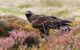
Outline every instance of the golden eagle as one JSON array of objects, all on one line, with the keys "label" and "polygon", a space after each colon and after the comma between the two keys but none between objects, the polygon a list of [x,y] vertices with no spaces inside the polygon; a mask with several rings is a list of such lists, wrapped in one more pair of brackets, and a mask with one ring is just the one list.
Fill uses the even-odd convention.
[{"label": "golden eagle", "polygon": [[26,17],[31,24],[32,22],[32,27],[38,29],[39,29],[39,30],[41,33],[41,37],[44,37],[44,35],[48,36],[49,34],[49,30],[50,28],[55,29],[60,29],[66,31],[70,31],[69,25],[70,26],[68,23],[71,23],[71,21],[61,19],[54,16],[50,16],[40,15],[36,15],[30,11],[28,11],[25,13]]}]

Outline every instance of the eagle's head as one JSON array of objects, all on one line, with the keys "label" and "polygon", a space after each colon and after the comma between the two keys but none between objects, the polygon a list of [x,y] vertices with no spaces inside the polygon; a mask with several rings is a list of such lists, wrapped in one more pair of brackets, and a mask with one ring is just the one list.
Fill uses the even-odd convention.
[{"label": "eagle's head", "polygon": [[26,11],[25,13],[26,17],[29,17],[33,15],[34,14],[30,11]]}]

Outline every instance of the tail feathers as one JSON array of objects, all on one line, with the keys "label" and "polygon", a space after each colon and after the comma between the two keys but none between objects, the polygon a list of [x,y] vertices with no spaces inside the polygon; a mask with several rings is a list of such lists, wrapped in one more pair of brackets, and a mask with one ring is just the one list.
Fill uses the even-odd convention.
[{"label": "tail feathers", "polygon": [[66,20],[62,20],[61,23],[73,23],[70,21]]},{"label": "tail feathers", "polygon": [[72,26],[68,23],[73,23],[71,21],[63,20],[61,22],[62,27],[63,26]]},{"label": "tail feathers", "polygon": [[72,25],[66,23],[62,25],[68,26],[70,26]]}]

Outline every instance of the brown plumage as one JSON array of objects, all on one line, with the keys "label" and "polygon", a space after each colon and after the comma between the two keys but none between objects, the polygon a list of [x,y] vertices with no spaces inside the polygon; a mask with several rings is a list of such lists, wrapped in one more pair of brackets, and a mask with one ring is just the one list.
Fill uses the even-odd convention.
[{"label": "brown plumage", "polygon": [[62,27],[62,31],[63,30],[67,31],[66,30],[70,31],[70,28],[67,26],[71,26],[67,23],[71,23],[71,21],[63,20],[54,16],[50,16],[38,15],[33,14],[31,11],[27,11],[27,13],[25,13],[26,16],[29,22],[32,23],[32,27],[40,30],[41,32],[41,36],[42,38],[44,34],[45,35],[48,36],[49,34],[49,30],[50,28],[55,29],[61,29]]}]

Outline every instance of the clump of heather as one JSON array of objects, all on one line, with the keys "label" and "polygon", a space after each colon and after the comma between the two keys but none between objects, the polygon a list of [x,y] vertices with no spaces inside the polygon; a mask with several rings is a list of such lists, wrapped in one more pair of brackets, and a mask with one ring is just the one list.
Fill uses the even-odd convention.
[{"label": "clump of heather", "polygon": [[9,32],[9,35],[10,33],[9,37],[1,37],[0,40],[0,50],[7,50],[7,49],[11,50],[15,48],[16,47],[17,47],[22,44],[24,40],[30,36],[31,38],[31,36],[35,36],[36,35],[32,32],[28,32],[20,30],[15,30],[15,29]]},{"label": "clump of heather", "polygon": [[11,31],[12,29],[12,28],[7,26],[3,21],[0,21],[0,36],[9,36],[8,31]]},{"label": "clump of heather", "polygon": [[38,37],[36,36],[30,36],[28,37],[24,40],[23,45],[27,45],[27,48],[32,48],[33,45],[37,47],[38,48],[39,48],[39,44],[40,42]]}]

